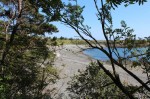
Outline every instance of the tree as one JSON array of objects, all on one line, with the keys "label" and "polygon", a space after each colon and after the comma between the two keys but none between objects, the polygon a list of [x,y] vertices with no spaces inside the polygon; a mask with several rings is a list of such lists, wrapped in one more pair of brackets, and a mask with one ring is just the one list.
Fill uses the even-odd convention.
[{"label": "tree", "polygon": [[119,90],[119,89],[113,82],[100,68],[97,63],[92,62],[86,69],[86,70],[82,72],[80,70],[79,75],[75,75],[69,83],[70,87],[69,85],[68,89],[71,93],[72,92],[74,97],[82,98],[85,99],[85,98],[90,99],[110,99],[108,98],[117,99],[127,99],[126,95]]},{"label": "tree", "polygon": [[53,51],[49,51],[48,47],[47,46],[47,40],[48,39],[44,38],[45,33],[51,33],[58,32],[57,28],[52,24],[50,24],[50,22],[55,21],[59,19],[59,11],[62,5],[60,0],[53,0],[49,1],[45,0],[8,0],[1,0],[0,3],[0,59],[0,97],[1,99],[5,99],[12,98],[10,99],[23,98],[42,98],[43,94],[42,93],[47,84],[51,83],[55,83],[56,79],[58,79],[57,70],[52,67],[52,63],[54,60],[55,56],[53,53]]},{"label": "tree", "polygon": [[137,4],[142,5],[146,2],[148,1],[146,0],[106,0],[106,2],[110,4],[112,8],[113,8],[117,7],[123,3],[126,5],[124,6],[128,6],[129,5],[139,3]]},{"label": "tree", "polygon": [[[147,49],[145,53],[140,53],[141,51],[139,53],[139,49],[138,49],[135,54],[133,51],[136,47],[136,43],[134,43],[136,40],[136,36],[134,35],[132,35],[133,29],[130,29],[124,21],[121,22],[121,28],[113,29],[113,25],[111,13],[112,8],[115,9],[115,8],[113,5],[117,6],[123,3],[125,3],[125,6],[136,3],[142,4],[147,1],[145,0],[115,0],[117,1],[111,0],[107,0],[107,1],[104,5],[104,1],[106,0],[101,0],[101,3],[99,4],[98,5],[97,0],[94,0],[95,6],[97,10],[98,14],[97,12],[98,21],[100,21],[103,35],[104,35],[106,41],[106,45],[108,49],[108,51],[104,49],[102,45],[93,37],[91,32],[90,31],[90,27],[86,25],[84,25],[84,19],[82,15],[83,8],[78,5],[72,5],[70,4],[64,7],[66,8],[63,9],[67,9],[63,12],[61,22],[63,22],[67,25],[68,25],[73,29],[76,31],[76,32],[90,47],[99,49],[100,50],[107,55],[111,63],[112,68],[112,72],[108,71],[104,65],[98,60],[97,61],[97,62],[99,66],[111,79],[114,83],[122,92],[128,96],[128,98],[133,99],[135,98],[135,94],[139,92],[137,91],[145,90],[141,93],[145,94],[147,92],[146,97],[150,97],[148,93],[150,92],[149,84],[150,78],[149,80],[148,70],[147,73],[147,82],[142,81],[141,79],[132,72],[126,67],[126,62],[123,61],[125,61],[132,57],[137,57],[139,56],[145,59],[142,55],[146,55],[146,61],[143,62],[144,64],[137,65],[139,66],[150,67],[149,60],[149,47],[148,50]],[[116,67],[119,67],[127,73],[142,85],[135,90],[128,90],[121,81],[119,75],[116,71]],[[125,55],[123,57],[119,54],[117,49],[117,45],[122,46],[126,49],[124,51]],[[86,39],[86,36],[90,38],[94,41],[93,43],[89,42],[90,41]],[[114,53],[118,58],[118,60],[114,59],[112,55]],[[125,54],[128,52],[130,52],[133,54],[129,55]],[[136,63],[139,61],[137,60],[135,63]],[[145,70],[147,69],[142,68]]]},{"label": "tree", "polygon": [[61,40],[65,40],[66,38],[61,36],[60,39]]},{"label": "tree", "polygon": [[56,41],[57,39],[58,38],[54,36],[52,39],[52,41]]}]

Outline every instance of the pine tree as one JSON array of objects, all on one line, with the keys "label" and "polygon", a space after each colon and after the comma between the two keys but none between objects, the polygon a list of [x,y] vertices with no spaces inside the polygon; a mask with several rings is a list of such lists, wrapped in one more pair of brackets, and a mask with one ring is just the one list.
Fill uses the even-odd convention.
[{"label": "pine tree", "polygon": [[45,33],[50,33],[58,32],[57,27],[52,24],[50,24],[50,22],[58,20],[59,16],[59,12],[61,7],[61,1],[59,0],[49,0],[51,1],[43,0],[1,0],[0,3],[0,97],[1,99],[10,98],[40,98],[43,96],[42,92],[45,86],[49,83],[54,83],[57,78],[58,78],[57,73],[57,71],[52,67],[52,63],[54,59],[55,56],[51,50],[50,52],[47,46],[47,39],[44,37]]}]

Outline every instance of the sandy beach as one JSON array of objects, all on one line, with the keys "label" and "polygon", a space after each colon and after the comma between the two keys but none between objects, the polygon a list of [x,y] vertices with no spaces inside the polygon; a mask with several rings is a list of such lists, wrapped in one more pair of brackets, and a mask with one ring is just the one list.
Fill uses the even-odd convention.
[{"label": "sandy beach", "polygon": [[[54,97],[52,98],[57,99],[71,99],[68,97],[69,93],[66,89],[68,87],[67,82],[71,80],[71,76],[72,77],[77,74],[78,74],[79,69],[81,71],[85,70],[88,65],[91,61],[95,61],[92,58],[82,53],[83,49],[89,48],[87,46],[83,45],[64,45],[62,48],[58,47],[56,51],[56,59],[54,64],[55,68],[57,68],[59,72],[60,79],[58,80],[56,84],[47,86],[46,89],[53,87],[56,88],[55,93],[58,93],[52,96]],[[125,82],[129,84],[136,85],[141,85],[131,77],[120,68],[117,67],[116,70],[120,77],[122,82]],[[146,82],[146,75],[142,73],[143,72],[137,69],[133,69],[135,70],[130,70],[139,77],[145,82]],[[104,65],[107,69],[111,71],[112,69],[110,65],[105,63],[104,64]]]}]

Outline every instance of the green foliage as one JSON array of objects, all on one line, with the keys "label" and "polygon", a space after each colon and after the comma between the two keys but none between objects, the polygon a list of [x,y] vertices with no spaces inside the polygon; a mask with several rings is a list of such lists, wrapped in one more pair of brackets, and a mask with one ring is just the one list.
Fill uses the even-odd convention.
[{"label": "green foliage", "polygon": [[[23,99],[27,98],[31,99],[36,98],[42,98],[44,88],[49,84],[55,83],[58,78],[57,70],[52,66],[55,56],[52,51],[49,50],[47,46],[47,39],[44,37],[45,33],[51,33],[58,32],[57,28],[52,24],[49,23],[52,21],[56,21],[57,19],[51,19],[55,14],[57,14],[52,11],[57,11],[59,14],[58,10],[60,7],[56,4],[55,0],[48,1],[46,0],[35,0],[37,1],[31,0],[25,0],[11,1],[3,0],[1,1],[0,2],[0,7],[3,7],[4,10],[1,12],[0,10],[0,26],[4,28],[0,28],[0,98],[3,99],[10,99],[8,98],[17,99]],[[40,11],[40,8],[44,10],[42,14]],[[51,17],[47,18],[50,13],[47,12],[51,12]]]},{"label": "green foliage", "polygon": [[63,6],[62,1],[60,0],[28,0],[33,6],[34,4],[34,8],[35,7],[41,8],[42,13],[46,14],[47,15],[49,16],[45,16],[45,19],[49,21],[56,21],[60,19],[60,11]]},{"label": "green foliage", "polygon": [[75,75],[72,79],[73,80],[69,82],[70,85],[68,89],[69,91],[75,94],[75,97],[87,99],[106,99],[110,98],[117,99],[125,99],[127,98],[119,89],[113,82],[100,68],[96,63],[91,63],[86,69],[86,70],[82,72],[80,70],[79,75]]},{"label": "green foliage", "polygon": [[[69,44],[82,45],[87,45],[87,43],[83,40],[79,39],[67,38],[61,39],[63,38],[57,38],[57,39],[55,42],[53,39],[52,37],[52,39],[48,39],[48,45],[54,45],[52,46],[56,45],[54,46],[65,45]],[[98,42],[102,44],[106,43],[104,42],[106,41],[99,40]],[[92,40],[89,42],[94,43]],[[57,41],[57,45],[56,43]]]},{"label": "green foliage", "polygon": [[107,3],[111,3],[109,4],[114,8],[119,6],[117,5],[121,5],[123,2],[126,8],[128,5],[129,5],[137,3],[140,5],[142,5],[146,2],[148,1],[146,0],[106,0]]},{"label": "green foliage", "polygon": [[61,36],[60,39],[61,40],[65,40],[66,38]]},{"label": "green foliage", "polygon": [[83,11],[84,7],[85,6],[81,7],[78,5],[72,5],[70,2],[68,5],[64,5],[64,9],[65,9],[62,14],[63,18],[62,17],[63,20],[61,21],[65,20],[69,22],[68,23],[78,26],[80,23],[81,22],[84,20],[83,16],[81,14]]},{"label": "green foliage", "polygon": [[81,40],[74,40],[76,39],[71,40],[67,39],[69,40],[58,40],[60,39],[57,40],[58,44],[65,44],[63,45],[68,44],[78,44],[76,45],[81,44],[82,44],[86,45],[85,41]]},{"label": "green foliage", "polygon": [[52,41],[56,41],[57,39],[58,38],[54,36],[52,39]]}]

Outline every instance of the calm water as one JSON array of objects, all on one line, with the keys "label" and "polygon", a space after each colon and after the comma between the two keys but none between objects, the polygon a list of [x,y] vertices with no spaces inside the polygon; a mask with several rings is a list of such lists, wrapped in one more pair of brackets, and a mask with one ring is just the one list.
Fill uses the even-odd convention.
[{"label": "calm water", "polygon": [[[104,61],[109,60],[109,59],[104,53],[97,49],[86,49],[86,51],[85,49],[83,53],[90,56],[91,57],[95,59],[101,60]],[[117,48],[118,51],[121,57],[124,57],[124,50],[128,50],[127,49],[121,48]],[[146,50],[146,48],[139,48],[138,50],[143,52],[140,53],[144,53]],[[125,57],[130,56],[131,56],[131,50],[130,52],[126,52],[126,53]],[[117,55],[116,57],[115,53],[113,53],[113,58],[117,59]],[[130,60],[136,60],[137,58],[141,58],[139,57],[135,58],[130,58]],[[134,48],[132,51],[137,52]],[[106,48],[104,49],[108,51],[108,49]]]}]

